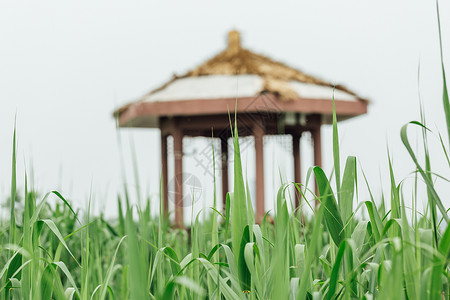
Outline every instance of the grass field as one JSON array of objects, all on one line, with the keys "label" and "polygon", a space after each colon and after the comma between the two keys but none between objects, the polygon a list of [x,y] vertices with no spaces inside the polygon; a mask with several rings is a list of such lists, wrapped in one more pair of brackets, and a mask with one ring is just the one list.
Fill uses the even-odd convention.
[{"label": "grass field", "polygon": [[[52,191],[40,198],[25,179],[25,190],[19,194],[16,188],[16,144],[14,132],[10,208],[10,219],[0,221],[0,299],[303,299],[449,299],[450,259],[450,232],[448,208],[444,206],[435,187],[435,181],[450,182],[431,170],[427,139],[430,133],[423,119],[406,124],[401,128],[399,136],[415,165],[415,185],[426,188],[426,199],[418,199],[421,195],[412,193],[412,208],[404,204],[406,195],[389,159],[390,194],[380,199],[375,199],[366,180],[356,176],[358,167],[356,157],[347,157],[341,167],[336,118],[334,114],[333,131],[333,153],[327,153],[334,156],[334,180],[330,180],[319,166],[310,168],[308,178],[315,179],[321,195],[315,196],[300,183],[291,183],[279,187],[273,223],[267,218],[260,224],[256,224],[241,163],[238,139],[238,125],[234,124],[234,191],[229,193],[225,213],[215,210],[216,199],[211,199],[212,206],[204,219],[197,218],[192,221],[190,232],[170,227],[162,212],[156,217],[150,213],[150,201],[139,207],[132,206],[126,190],[118,198],[117,221],[107,221],[101,216],[78,215],[60,193]],[[449,167],[450,105],[446,84],[444,67],[442,63],[443,82],[443,113],[447,126],[440,141]],[[287,190],[292,184],[313,207],[316,200],[319,204],[312,215],[303,216],[301,211],[292,209]],[[410,144],[407,133],[408,129],[421,132],[420,157]],[[355,198],[356,188],[368,190],[371,197],[366,201],[357,202]],[[59,203],[53,208],[47,201],[50,195],[57,196]],[[418,202],[426,202],[426,208],[422,211],[417,210]],[[365,211],[366,219],[356,216],[356,212]],[[20,196],[24,201],[20,208],[15,205]]]}]

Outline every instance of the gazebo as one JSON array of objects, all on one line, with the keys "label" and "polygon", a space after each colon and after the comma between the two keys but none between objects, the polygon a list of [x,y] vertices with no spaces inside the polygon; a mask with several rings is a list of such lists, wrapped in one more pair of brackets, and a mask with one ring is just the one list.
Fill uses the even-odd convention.
[{"label": "gazebo", "polygon": [[[260,222],[265,213],[264,200],[264,184],[263,139],[264,135],[292,135],[293,147],[295,181],[300,182],[301,175],[300,160],[300,139],[303,132],[311,132],[315,165],[321,166],[321,124],[331,124],[334,98],[338,121],[351,118],[367,112],[368,101],[340,85],[333,85],[266,57],[241,47],[239,31],[231,31],[228,35],[228,45],[226,49],[199,66],[181,76],[175,76],[169,81],[145,95],[141,98],[118,109],[115,114],[118,118],[120,127],[134,127],[159,128],[161,132],[161,159],[164,212],[168,214],[168,158],[167,139],[170,134],[173,138],[175,186],[175,226],[183,227],[183,137],[212,136],[221,140],[221,153],[222,159],[221,178],[224,203],[228,189],[228,140],[231,136],[229,116],[237,113],[239,136],[253,136],[256,156],[256,220]],[[299,205],[299,194],[295,205]]]}]

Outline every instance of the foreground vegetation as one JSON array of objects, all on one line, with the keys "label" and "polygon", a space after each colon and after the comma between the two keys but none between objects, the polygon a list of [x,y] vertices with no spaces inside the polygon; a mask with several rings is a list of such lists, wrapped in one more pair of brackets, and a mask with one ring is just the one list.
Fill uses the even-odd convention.
[{"label": "foreground vegetation", "polygon": [[[431,171],[427,140],[429,132],[423,121],[410,123],[401,128],[400,137],[416,168],[414,173],[416,187],[423,184],[427,192],[426,199],[419,199],[417,191],[413,196],[412,207],[406,207],[402,182],[396,179],[389,158],[390,193],[387,200],[373,198],[368,181],[357,182],[356,157],[348,157],[342,170],[340,164],[337,124],[334,115],[333,134],[334,180],[332,185],[320,167],[310,168],[308,179],[314,177],[321,195],[315,196],[300,183],[287,184],[280,187],[276,200],[276,210],[273,223],[266,217],[261,224],[256,224],[247,185],[243,178],[236,123],[234,129],[234,191],[228,195],[226,211],[222,213],[215,209],[215,200],[212,208],[193,220],[189,232],[170,227],[162,211],[156,218],[150,214],[150,201],[140,207],[132,207],[126,191],[118,200],[118,219],[114,222],[107,221],[101,216],[78,216],[62,195],[55,191],[38,198],[25,179],[25,191],[21,196],[16,192],[15,137],[13,144],[10,220],[0,220],[0,299],[299,299],[449,299],[449,277],[450,228],[448,212],[435,188],[435,180],[449,181]],[[311,216],[304,216],[301,210],[291,209],[287,188],[293,185],[303,195],[305,205],[318,201]],[[422,131],[422,158],[411,148],[407,133],[409,126]],[[443,97],[444,110],[450,138],[450,106],[443,69],[444,88]],[[364,185],[369,191],[370,199],[355,204],[355,189]],[[60,200],[53,209],[46,200],[53,194]],[[357,211],[364,211],[369,217],[365,219],[354,217]],[[15,205],[19,196],[23,197],[23,209],[17,209]],[[450,150],[441,139],[443,151],[450,167],[447,154]],[[426,210],[419,212],[417,202],[426,202]]]},{"label": "foreground vegetation", "polygon": [[[35,192],[29,191],[26,179],[23,210],[16,209],[15,148],[13,152],[13,178],[11,186],[11,210],[9,223],[2,221],[0,235],[0,299],[321,299],[379,298],[392,299],[449,299],[449,270],[450,232],[447,212],[434,187],[435,174],[431,173],[427,146],[424,142],[425,164],[423,168],[411,148],[406,133],[408,125],[419,127],[426,142],[428,129],[418,121],[402,127],[401,138],[416,165],[416,186],[421,178],[427,189],[427,209],[421,213],[417,211],[417,196],[413,202],[413,208],[406,212],[401,184],[396,180],[389,160],[391,183],[390,210],[386,211],[384,199],[373,199],[354,205],[354,195],[356,183],[356,157],[348,157],[341,177],[337,126],[334,121],[335,191],[320,167],[311,168],[308,177],[313,173],[320,191],[319,198],[305,191],[301,184],[292,183],[306,199],[319,201],[312,216],[305,218],[300,210],[289,211],[290,201],[286,200],[287,184],[280,187],[276,201],[276,212],[273,224],[266,217],[261,225],[255,224],[253,210],[242,173],[237,132],[234,131],[235,160],[234,192],[229,194],[225,214],[220,213],[213,207],[205,213],[207,217],[203,222],[197,217],[191,224],[190,237],[187,231],[171,228],[161,212],[160,217],[151,217],[150,202],[133,210],[126,193],[123,203],[119,197],[118,222],[106,222],[102,216],[80,219],[62,195],[54,190],[38,200]],[[53,210],[46,201],[52,193],[61,201]],[[365,210],[369,216],[367,220],[355,218],[355,212]]]}]

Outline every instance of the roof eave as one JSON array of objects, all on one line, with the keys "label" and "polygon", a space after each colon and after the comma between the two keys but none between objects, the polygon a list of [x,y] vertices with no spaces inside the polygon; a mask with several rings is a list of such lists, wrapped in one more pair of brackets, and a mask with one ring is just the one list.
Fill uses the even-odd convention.
[{"label": "roof eave", "polygon": [[[207,115],[226,115],[229,113],[285,113],[290,112],[308,114],[330,115],[333,111],[333,102],[329,99],[311,99],[303,98],[287,101],[281,101],[276,96],[269,94],[265,94],[257,97],[210,99],[185,100],[158,102],[143,102],[141,101],[129,104],[115,111],[118,115],[119,127],[137,127],[158,128],[158,121],[160,117],[184,116]],[[368,113],[367,112],[368,100],[359,98],[355,101],[335,100],[336,112],[339,117],[347,119]]]}]

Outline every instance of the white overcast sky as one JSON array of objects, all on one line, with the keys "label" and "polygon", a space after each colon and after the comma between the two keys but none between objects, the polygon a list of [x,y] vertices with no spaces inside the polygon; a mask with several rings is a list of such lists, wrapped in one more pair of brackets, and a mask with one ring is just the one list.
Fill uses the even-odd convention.
[{"label": "white overcast sky", "polygon": [[[109,214],[114,214],[116,194],[121,188],[118,144],[112,113],[115,108],[137,98],[170,78],[173,73],[183,73],[226,47],[226,35],[231,28],[240,30],[244,46],[331,82],[340,83],[371,100],[368,114],[340,124],[341,155],[343,164],[347,155],[357,156],[375,192],[379,196],[380,182],[388,189],[387,148],[388,143],[393,159],[397,182],[407,177],[414,168],[399,138],[400,127],[407,122],[419,119],[418,70],[420,61],[420,91],[429,126],[433,133],[430,139],[433,169],[449,176],[436,134],[439,129],[447,142],[442,105],[442,80],[440,67],[436,9],[434,1],[361,1],[150,1],[82,0],[74,1],[46,0],[34,1],[0,0],[0,201],[5,201],[10,189],[12,136],[14,117],[17,113],[18,159],[18,186],[23,191],[24,165],[33,170],[35,187],[42,193],[56,188],[78,207],[85,207],[91,185],[95,201],[94,210],[106,209]],[[146,129],[121,130],[127,182],[132,190],[136,186],[131,167],[130,143],[134,143],[138,159],[141,194],[157,198],[160,170],[159,131]],[[269,142],[266,149],[266,202],[269,209],[279,183],[278,169],[287,180],[292,179],[292,160],[284,148]],[[201,151],[208,141],[199,141],[188,145],[185,168],[198,176],[203,184],[202,202],[211,205],[212,182],[195,163],[190,153]],[[450,3],[441,0],[441,19],[446,67],[450,70]],[[330,174],[332,166],[331,129],[325,125],[322,138],[325,171]],[[311,152],[306,137],[302,145],[304,174],[311,163]],[[254,181],[251,146],[245,155],[249,182]],[[366,200],[364,182],[359,180],[360,200]],[[443,183],[437,183],[442,191],[450,191]],[[405,197],[410,199],[411,189],[405,188]],[[448,198],[443,200],[447,208],[450,204]]]}]

